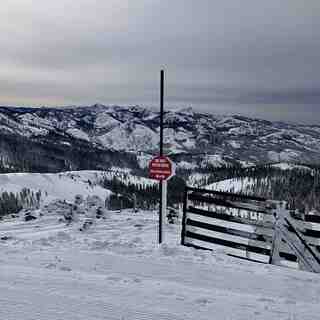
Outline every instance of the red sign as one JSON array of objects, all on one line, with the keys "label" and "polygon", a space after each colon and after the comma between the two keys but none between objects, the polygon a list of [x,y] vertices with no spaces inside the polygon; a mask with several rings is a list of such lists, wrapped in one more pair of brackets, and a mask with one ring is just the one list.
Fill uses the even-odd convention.
[{"label": "red sign", "polygon": [[149,164],[149,176],[151,179],[162,180],[166,180],[172,176],[173,176],[174,172],[173,164],[169,158],[164,156],[159,156],[152,159]]}]

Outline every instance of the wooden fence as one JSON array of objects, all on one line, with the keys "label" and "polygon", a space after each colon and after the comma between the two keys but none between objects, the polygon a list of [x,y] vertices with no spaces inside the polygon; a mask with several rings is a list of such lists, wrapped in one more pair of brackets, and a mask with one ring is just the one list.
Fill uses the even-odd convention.
[{"label": "wooden fence", "polygon": [[[181,242],[183,245],[206,249],[217,250],[221,249],[229,255],[264,263],[271,263],[289,266],[297,268],[302,266],[303,255],[308,255],[308,260],[313,259],[310,254],[315,256],[315,261],[319,257],[320,239],[320,216],[311,215],[301,216],[289,212],[281,207],[281,203],[258,197],[201,189],[186,187],[184,201]],[[281,220],[280,236],[276,231],[281,217],[291,220],[285,223]],[[318,267],[311,268],[313,272]],[[294,248],[291,242],[296,243]],[[299,235],[303,238],[301,242]]]}]

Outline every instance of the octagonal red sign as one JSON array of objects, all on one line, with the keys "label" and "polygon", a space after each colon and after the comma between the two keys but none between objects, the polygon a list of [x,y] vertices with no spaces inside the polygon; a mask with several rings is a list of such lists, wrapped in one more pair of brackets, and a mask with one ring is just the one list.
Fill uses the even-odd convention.
[{"label": "octagonal red sign", "polygon": [[162,180],[166,180],[173,176],[174,172],[174,166],[172,162],[168,157],[164,156],[157,156],[150,161],[149,166],[149,176],[151,179]]}]

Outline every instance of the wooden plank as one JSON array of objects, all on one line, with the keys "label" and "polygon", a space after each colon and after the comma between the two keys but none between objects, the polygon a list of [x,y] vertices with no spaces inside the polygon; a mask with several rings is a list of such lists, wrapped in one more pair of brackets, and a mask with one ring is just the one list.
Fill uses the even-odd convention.
[{"label": "wooden plank", "polygon": [[309,236],[308,233],[303,233],[305,241],[310,245],[319,246],[320,246],[320,238],[318,237]]},{"label": "wooden plank", "polygon": [[[271,249],[272,237],[263,236],[265,240],[259,240],[261,239],[258,234],[253,233],[243,232],[238,230],[230,229],[224,227],[218,226],[210,225],[196,221],[188,220],[186,228],[187,231],[198,234],[223,240],[234,242],[239,245],[254,246],[260,248],[267,249]],[[293,256],[294,254],[291,249],[286,243],[282,241],[280,248],[281,254],[285,255],[285,256],[289,255],[289,259],[293,260],[295,259]]]},{"label": "wooden plank", "polygon": [[228,208],[221,206],[209,204],[210,205],[203,205],[194,203],[192,207],[197,209],[206,211],[210,212],[214,212],[218,214],[223,214],[240,218],[245,219],[256,221],[270,220],[274,220],[273,216],[269,215],[267,215],[264,213],[252,211],[249,211],[245,209]]},{"label": "wooden plank", "polygon": [[[266,228],[272,228],[273,226],[271,222],[265,223],[258,221],[260,220],[255,220],[237,217],[226,214],[209,211],[193,207],[194,206],[190,206],[187,210],[188,212],[197,214],[202,216],[209,217],[213,217],[217,219],[236,222],[240,224],[247,224],[255,226],[258,226]],[[306,237],[307,241],[315,245],[318,245],[320,241],[316,239],[320,239],[320,224],[298,220],[295,221],[299,229]]]},{"label": "wooden plank", "polygon": [[189,219],[213,225],[221,226],[227,228],[238,230],[250,233],[254,233],[271,237],[273,236],[273,231],[272,227],[268,228],[255,225],[249,225],[249,224],[230,221],[226,221],[226,220],[209,217],[199,215],[187,212],[187,219]]},{"label": "wooden plank", "polygon": [[188,218],[187,222],[188,226],[192,226],[197,227],[208,230],[224,233],[254,240],[265,242],[270,242],[272,241],[272,237],[267,235],[248,232],[236,229],[228,228],[224,226],[218,225],[214,225],[195,220]]},{"label": "wooden plank", "polygon": [[223,206],[229,208],[243,209],[248,211],[259,212],[263,213],[268,214],[264,207],[255,205],[242,204],[239,202],[234,202],[221,199],[218,199],[211,197],[195,194],[189,194],[188,196],[188,200],[193,201],[197,201],[201,203],[208,203]]},{"label": "wooden plank", "polygon": [[211,190],[200,188],[187,187],[187,190],[190,191],[204,193],[212,194],[221,196],[235,198],[243,200],[250,200],[257,201],[261,201],[263,202],[267,200],[266,198],[253,196],[248,195],[238,194],[227,192]]},{"label": "wooden plank", "polygon": [[193,245],[199,247],[208,249],[213,250],[222,250],[227,253],[241,258],[245,258],[250,259],[254,261],[266,263],[270,262],[269,261],[269,256],[252,252],[247,252],[246,250],[229,247],[228,247],[221,245],[207,242],[197,239],[186,237],[185,239],[185,243],[189,245]]},{"label": "wooden plank", "polygon": [[221,238],[211,237],[207,235],[195,233],[188,231],[187,230],[186,235],[186,236],[190,238],[193,238],[207,242],[223,245],[229,247],[246,250],[252,252],[258,253],[261,254],[270,255],[270,250],[265,248],[262,248],[254,246],[243,244],[228,240],[225,240]]},{"label": "wooden plank", "polygon": [[[305,240],[308,244],[317,245],[315,246],[320,246],[320,232],[315,230],[307,230],[300,228],[297,229],[303,234]],[[289,227],[288,230],[290,232],[294,233],[294,231],[293,229]]]},{"label": "wooden plank", "polygon": [[[221,250],[227,254],[240,258],[242,258],[256,262],[265,263],[269,264],[269,258],[267,255],[263,255],[256,253],[247,251],[242,249],[238,249],[217,244],[210,243],[206,242],[196,239],[186,237],[185,242],[187,246],[191,246],[199,249],[212,250]],[[281,259],[280,261],[280,265],[283,266],[292,268],[299,269],[298,263],[291,260]]]},{"label": "wooden plank", "polygon": [[224,233],[215,231],[187,225],[186,230],[187,231],[198,234],[214,238],[218,238],[224,240],[234,242],[241,245],[252,246],[253,246],[264,249],[271,249],[271,243],[266,242],[262,241],[254,240],[244,237],[233,235],[228,233]]},{"label": "wooden plank", "polygon": [[[320,258],[318,256],[309,245],[308,245],[303,237],[304,236],[301,236],[297,230],[294,230],[294,232],[301,242],[305,247],[305,248],[312,256],[316,262],[320,265]],[[289,220],[285,218],[286,223],[292,228],[294,228],[294,227]]]},{"label": "wooden plank", "polygon": [[305,215],[305,221],[308,222],[319,223],[320,225],[320,215]]},{"label": "wooden plank", "polygon": [[232,215],[210,211],[205,210],[201,209],[191,206],[190,205],[187,209],[188,214],[191,213],[199,215],[206,217],[233,222],[235,222],[241,224],[246,224],[268,228],[272,228],[273,224],[274,223],[268,222],[264,222],[259,220],[255,220],[238,217]]},{"label": "wooden plank", "polygon": [[295,269],[299,269],[299,264],[296,262],[283,259],[282,258],[279,262],[281,263],[279,263],[282,267],[286,267]]},{"label": "wooden plank", "polygon": [[[320,231],[320,224],[318,223],[310,222],[294,219],[295,223],[299,230],[305,230]],[[315,237],[320,237],[320,233],[315,232]]]},{"label": "wooden plank", "polygon": [[320,236],[320,231],[316,230],[312,230],[308,229],[309,230],[302,231],[303,234],[309,237],[312,237],[317,239],[318,238],[319,240]]}]

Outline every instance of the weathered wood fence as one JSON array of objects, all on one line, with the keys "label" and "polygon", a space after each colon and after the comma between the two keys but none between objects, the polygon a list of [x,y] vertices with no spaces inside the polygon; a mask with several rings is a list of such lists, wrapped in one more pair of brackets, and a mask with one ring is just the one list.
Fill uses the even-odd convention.
[{"label": "weathered wood fence", "polygon": [[221,249],[229,255],[264,263],[269,263],[294,267],[316,272],[320,272],[320,216],[310,215],[303,216],[285,209],[283,203],[258,197],[201,189],[186,187],[184,198],[184,208],[181,241],[183,245],[206,249],[217,250]]}]

